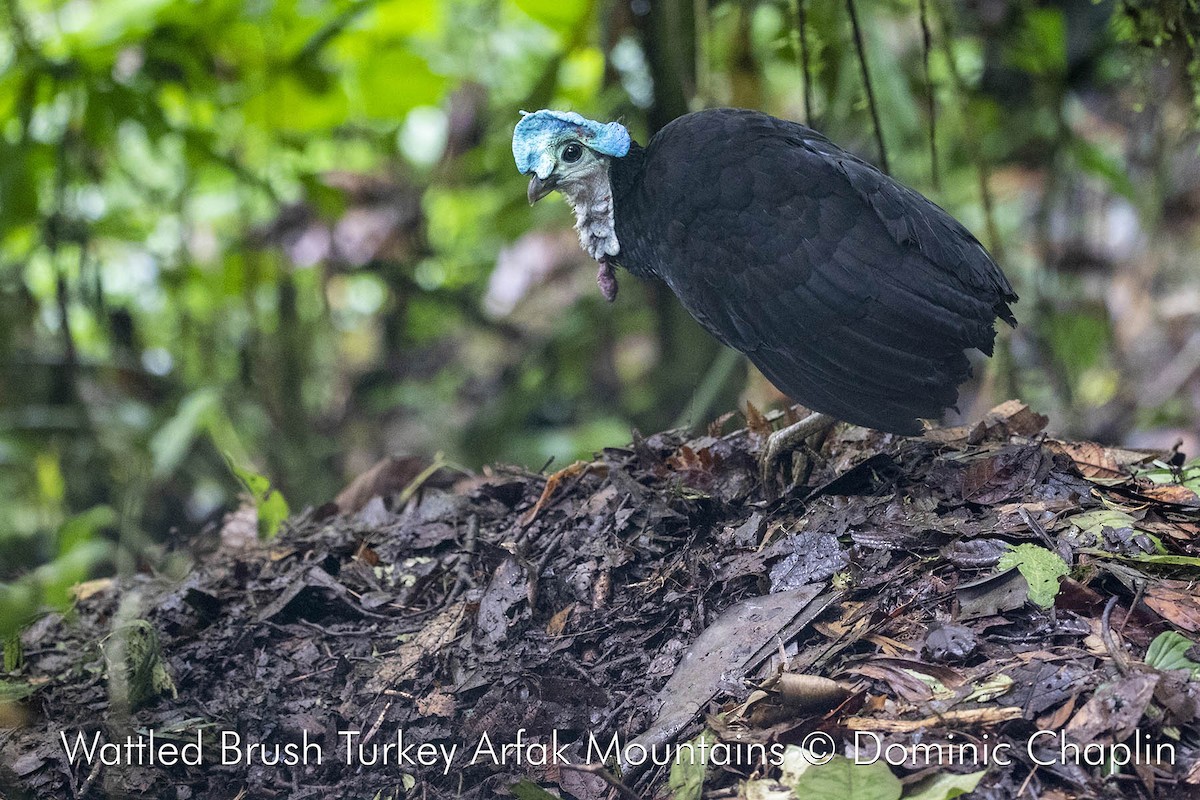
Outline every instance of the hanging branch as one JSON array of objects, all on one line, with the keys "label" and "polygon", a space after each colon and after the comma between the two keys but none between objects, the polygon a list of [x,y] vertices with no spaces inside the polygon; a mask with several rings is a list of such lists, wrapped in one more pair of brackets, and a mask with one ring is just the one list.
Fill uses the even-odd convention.
[{"label": "hanging branch", "polygon": [[922,33],[923,48],[922,57],[927,93],[931,180],[934,189],[940,191],[940,178],[938,166],[937,145],[936,99],[935,87],[930,69],[930,55],[932,47],[932,39],[928,16],[927,0],[919,0],[919,15]]},{"label": "hanging branch", "polygon": [[855,45],[858,57],[869,108],[874,126],[879,153],[880,166],[884,173],[890,174],[888,160],[877,105],[872,86],[865,47],[854,0],[846,0],[846,6],[850,18]]},{"label": "hanging branch", "polygon": [[[988,241],[988,248],[999,263],[1005,263],[1004,251],[995,216],[994,204],[990,186],[990,169],[978,137],[968,135],[964,140],[976,167],[978,183]],[[967,112],[969,90],[964,79],[957,66],[952,45],[952,32],[949,21],[939,8],[939,15],[941,22],[941,46],[945,55],[956,96],[962,104],[964,116]]]},{"label": "hanging branch", "polygon": [[800,61],[805,123],[810,127],[817,127],[814,112],[810,58],[807,37],[807,25],[806,0],[792,0],[796,19],[796,28]]}]

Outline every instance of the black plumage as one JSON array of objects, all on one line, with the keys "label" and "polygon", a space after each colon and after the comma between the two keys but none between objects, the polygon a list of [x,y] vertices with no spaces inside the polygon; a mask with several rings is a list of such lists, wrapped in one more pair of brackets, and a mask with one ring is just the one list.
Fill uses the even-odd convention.
[{"label": "black plumage", "polygon": [[897,433],[915,434],[923,430],[919,418],[935,418],[957,401],[957,387],[972,372],[964,349],[993,353],[995,317],[1016,325],[1009,304],[1018,300],[1012,286],[976,238],[940,207],[804,126],[748,110],[720,109],[691,113],[668,124],[643,149],[634,143],[625,156],[611,159],[610,176],[619,253],[611,260],[636,275],[665,281],[687,309],[715,338],[747,355],[775,386],[804,406],[848,422]]}]

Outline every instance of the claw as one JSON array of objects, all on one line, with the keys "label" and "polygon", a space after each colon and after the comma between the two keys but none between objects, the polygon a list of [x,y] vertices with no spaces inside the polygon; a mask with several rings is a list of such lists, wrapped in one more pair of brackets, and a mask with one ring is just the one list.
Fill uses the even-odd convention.
[{"label": "claw", "polygon": [[761,483],[773,494],[776,487],[775,479],[778,467],[784,457],[791,454],[811,438],[823,433],[837,421],[833,417],[819,413],[812,413],[803,419],[770,435],[761,459]]}]

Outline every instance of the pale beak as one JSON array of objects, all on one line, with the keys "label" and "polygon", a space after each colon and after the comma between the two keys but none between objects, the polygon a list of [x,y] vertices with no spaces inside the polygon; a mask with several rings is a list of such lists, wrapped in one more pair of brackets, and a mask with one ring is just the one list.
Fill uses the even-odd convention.
[{"label": "pale beak", "polygon": [[530,181],[528,188],[527,195],[530,205],[532,205],[555,189],[559,180],[552,174],[544,180],[534,174]]}]

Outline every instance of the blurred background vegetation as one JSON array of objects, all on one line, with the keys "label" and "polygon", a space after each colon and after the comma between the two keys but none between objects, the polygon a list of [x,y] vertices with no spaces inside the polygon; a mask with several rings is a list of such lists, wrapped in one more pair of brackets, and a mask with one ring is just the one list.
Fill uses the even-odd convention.
[{"label": "blurred background vegetation", "polygon": [[323,502],[385,454],[435,454],[472,468],[497,459],[541,469],[673,424],[702,424],[744,401],[783,402],[691,322],[664,289],[626,278],[616,305],[604,303],[561,200],[529,206],[509,148],[518,109],[571,108],[597,119],[622,119],[641,142],[673,117],[699,107],[736,104],[807,122],[901,178],[952,210],[991,248],[1019,289],[1021,326],[962,396],[967,418],[1012,395],[1051,415],[1056,433],[1130,445],[1195,447],[1200,408],[1200,134],[1200,4],[1186,0],[317,0],[0,0],[0,499],[0,636],[42,601],[63,601],[68,584],[102,569],[158,568],[235,506],[255,474],[266,476],[295,509]]}]

